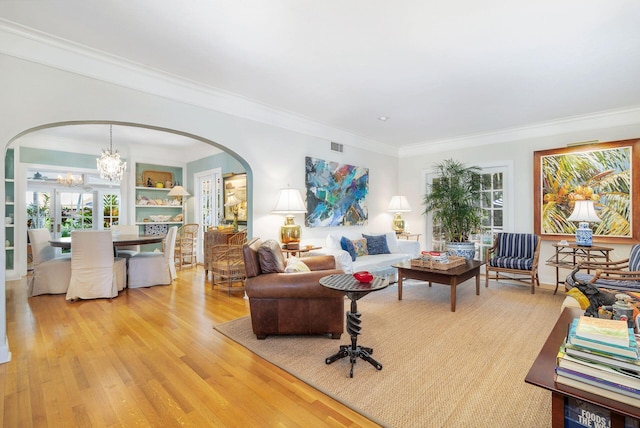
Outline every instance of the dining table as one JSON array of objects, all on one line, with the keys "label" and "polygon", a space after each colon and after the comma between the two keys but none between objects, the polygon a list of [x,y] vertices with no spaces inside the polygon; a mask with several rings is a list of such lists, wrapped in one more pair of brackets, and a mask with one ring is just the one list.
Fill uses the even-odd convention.
[{"label": "dining table", "polygon": [[[160,243],[165,239],[165,235],[147,235],[117,234],[113,234],[112,237],[114,249],[114,252],[117,256],[117,247],[123,246],[153,244]],[[65,249],[72,249],[72,242],[71,237],[62,237],[49,240],[50,246]]]}]

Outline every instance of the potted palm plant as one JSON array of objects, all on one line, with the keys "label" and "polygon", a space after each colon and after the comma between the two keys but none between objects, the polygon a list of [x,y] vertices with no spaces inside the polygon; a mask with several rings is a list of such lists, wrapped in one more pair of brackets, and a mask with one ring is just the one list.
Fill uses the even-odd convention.
[{"label": "potted palm plant", "polygon": [[434,172],[437,176],[429,186],[424,197],[425,214],[432,213],[434,224],[440,224],[446,240],[446,249],[471,260],[475,257],[475,248],[474,243],[468,241],[469,235],[478,231],[481,225],[482,213],[479,205],[480,189],[480,168],[476,166],[467,166],[452,159],[448,159],[434,165]]}]

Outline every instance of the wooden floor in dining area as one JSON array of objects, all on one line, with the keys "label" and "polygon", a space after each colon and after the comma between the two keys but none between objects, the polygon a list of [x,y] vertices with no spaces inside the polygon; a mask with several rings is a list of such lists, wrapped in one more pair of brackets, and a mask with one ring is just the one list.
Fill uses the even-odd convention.
[{"label": "wooden floor in dining area", "polygon": [[367,419],[250,352],[213,329],[212,325],[248,315],[248,303],[241,292],[232,294],[212,289],[201,266],[180,271],[174,285],[126,290],[113,300],[103,299],[68,303],[63,295],[26,297],[26,279],[8,282],[6,290],[7,332],[12,358],[11,362],[0,365],[0,384],[4,398],[0,403],[0,413],[4,427],[163,427],[185,426],[202,427],[271,427],[378,426]]}]

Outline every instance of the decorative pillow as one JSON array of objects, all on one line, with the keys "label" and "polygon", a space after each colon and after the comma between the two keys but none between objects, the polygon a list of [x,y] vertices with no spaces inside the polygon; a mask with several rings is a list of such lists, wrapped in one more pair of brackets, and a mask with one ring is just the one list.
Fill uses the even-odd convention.
[{"label": "decorative pillow", "polygon": [[366,239],[362,238],[361,239],[357,239],[352,241],[357,256],[365,256],[369,254],[367,246],[367,242]]},{"label": "decorative pillow", "polygon": [[341,249],[341,235],[333,234],[328,234],[326,238],[325,246],[330,249]]},{"label": "decorative pillow", "polygon": [[387,243],[387,239],[385,235],[367,235],[363,234],[363,236],[366,240],[367,250],[369,255],[384,254],[390,254],[390,252]]},{"label": "decorative pillow", "polygon": [[292,256],[288,259],[286,264],[285,273],[302,272],[311,272],[310,268],[300,259]]},{"label": "decorative pillow", "polygon": [[343,236],[340,241],[341,247],[344,251],[346,251],[350,254],[352,261],[356,261],[357,254],[356,250],[352,241],[347,238]]},{"label": "decorative pillow", "polygon": [[265,240],[258,249],[260,266],[262,273],[280,273],[284,272],[285,266],[285,261],[280,246],[276,240]]},{"label": "decorative pillow", "polygon": [[400,251],[398,245],[398,241],[397,236],[395,232],[388,232],[384,234],[386,238],[387,243],[390,253],[399,253]]}]

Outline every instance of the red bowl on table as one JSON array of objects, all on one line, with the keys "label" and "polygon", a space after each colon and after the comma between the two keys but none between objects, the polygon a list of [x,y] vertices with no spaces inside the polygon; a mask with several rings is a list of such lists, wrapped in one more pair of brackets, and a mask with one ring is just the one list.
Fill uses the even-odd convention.
[{"label": "red bowl on table", "polygon": [[373,276],[370,272],[366,271],[361,271],[353,274],[353,277],[357,280],[362,283],[369,283],[373,280]]}]

